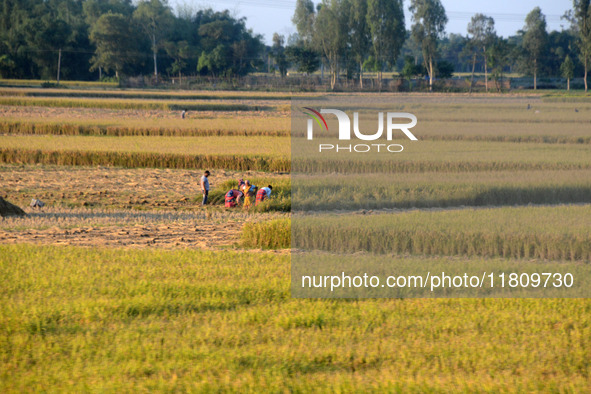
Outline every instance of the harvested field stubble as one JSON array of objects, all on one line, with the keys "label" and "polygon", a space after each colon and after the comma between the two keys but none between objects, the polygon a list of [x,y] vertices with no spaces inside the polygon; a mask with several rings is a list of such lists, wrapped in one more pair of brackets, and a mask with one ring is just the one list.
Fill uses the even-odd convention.
[{"label": "harvested field stubble", "polygon": [[[220,211],[216,212],[206,211],[187,212],[161,211],[147,211],[113,210],[78,208],[74,209],[49,207],[39,212],[31,211],[26,218],[5,218],[0,224],[0,243],[31,243],[104,247],[153,248],[183,248],[216,249],[238,244],[241,229],[245,222],[255,219],[253,212],[238,210],[231,212]],[[256,219],[269,220],[282,216],[277,214],[257,214]]]},{"label": "harvested field stubble", "polygon": [[[0,195],[12,201],[26,205],[33,198],[40,199],[52,207],[88,207],[114,209],[152,210],[154,209],[191,211],[197,209],[201,201],[199,180],[204,170],[147,169],[139,168],[132,169],[113,167],[85,167],[20,165],[0,165]],[[276,186],[276,193],[270,201],[272,207],[278,207],[284,199],[288,199],[290,192],[288,175],[272,174],[252,171],[242,172],[215,170],[210,177],[210,202],[219,208],[224,205],[223,195],[242,178],[252,180],[256,184],[271,184]]]}]

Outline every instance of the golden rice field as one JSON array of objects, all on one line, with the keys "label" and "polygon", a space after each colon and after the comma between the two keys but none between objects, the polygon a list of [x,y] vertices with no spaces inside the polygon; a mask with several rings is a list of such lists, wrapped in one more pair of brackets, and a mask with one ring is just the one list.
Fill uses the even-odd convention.
[{"label": "golden rice field", "polygon": [[[291,159],[289,93],[121,90],[104,85],[81,84],[67,89],[0,88],[0,196],[26,209],[26,218],[0,218],[0,392],[46,391],[389,392],[587,392],[591,390],[591,303],[586,299],[388,299],[332,300],[291,298],[291,236],[327,256],[346,251],[356,257],[373,252],[410,267],[434,264],[461,266],[572,264],[586,271],[590,260],[591,186],[591,100],[587,97],[546,97],[529,93],[501,95],[391,94],[359,96],[378,100],[394,110],[415,113],[420,122],[413,130],[420,142],[397,140],[405,149],[387,162],[367,156],[356,176],[335,171],[344,161],[335,154],[327,162],[296,163],[322,173],[303,184],[294,181]],[[260,186],[274,185],[272,198],[253,210],[223,208],[223,195],[243,177]],[[202,208],[198,180],[204,168],[212,170],[210,205]],[[295,208],[316,211],[292,225],[292,198]],[[27,207],[33,197],[48,203],[42,210]],[[182,120],[179,111],[184,104],[194,105]]]},{"label": "golden rice field", "polygon": [[246,138],[234,136],[222,137],[215,136],[197,137],[132,137],[124,136],[120,137],[70,136],[57,136],[50,135],[46,136],[2,136],[3,148],[14,149],[24,148],[39,150],[98,151],[132,153],[150,153],[173,154],[202,155],[233,155],[240,156],[261,155],[273,157],[284,157],[290,155],[290,139],[286,137],[268,137],[254,136]]},{"label": "golden rice field", "polygon": [[288,286],[289,256],[266,253],[108,249],[13,245],[0,247],[0,276],[4,284],[0,293],[1,352],[0,387],[3,392],[36,391],[347,391],[562,391],[585,392],[589,390],[590,302],[582,299],[384,300],[334,301],[291,299]]}]

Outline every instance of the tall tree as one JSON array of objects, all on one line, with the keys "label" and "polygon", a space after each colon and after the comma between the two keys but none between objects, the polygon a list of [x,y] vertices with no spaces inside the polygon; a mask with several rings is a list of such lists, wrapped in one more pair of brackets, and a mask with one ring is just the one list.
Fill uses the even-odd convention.
[{"label": "tall tree", "polygon": [[503,72],[507,64],[511,49],[507,41],[501,37],[497,37],[492,41],[490,42],[487,51],[487,61],[492,73],[492,78],[499,93],[502,89]]},{"label": "tall tree", "polygon": [[311,48],[305,46],[301,40],[288,46],[285,51],[288,60],[294,64],[297,68],[297,71],[309,75],[315,72],[320,66],[320,61],[318,53]]},{"label": "tall tree", "polygon": [[121,73],[125,71],[127,67],[136,62],[138,58],[137,49],[134,45],[137,41],[137,37],[131,26],[130,19],[120,14],[113,14],[109,12],[98,18],[90,32],[90,39],[96,45],[96,50],[95,54],[91,60],[91,71],[96,70],[99,66],[104,68],[107,71],[114,71],[118,80]]},{"label": "tall tree", "polygon": [[154,65],[154,76],[157,83],[158,81],[157,52],[165,45],[167,32],[172,23],[173,17],[172,11],[165,0],[141,0],[134,12],[134,17],[139,22],[143,29],[149,37],[152,44],[153,59]]},{"label": "tall tree", "polygon": [[314,4],[311,0],[297,0],[294,14],[292,18],[292,23],[296,26],[299,37],[307,46],[311,45],[313,36],[315,15]]},{"label": "tall tree", "polygon": [[187,60],[194,54],[191,47],[187,41],[183,40],[178,42],[170,41],[165,43],[164,48],[168,55],[174,60],[169,69],[172,74],[178,74],[179,78],[179,85],[182,84],[182,74],[183,70],[187,67]]},{"label": "tall tree", "polygon": [[591,62],[591,0],[573,0],[574,13],[574,17],[576,24],[576,28],[578,35],[578,44],[580,51],[580,57],[584,67],[584,78],[585,92],[588,92],[588,86],[587,77],[589,70],[589,66]]},{"label": "tall tree", "polygon": [[130,0],[85,0],[83,3],[83,11],[87,23],[91,26],[104,14],[110,12],[114,14],[120,14],[127,17],[132,15],[134,8]]},{"label": "tall tree", "polygon": [[335,89],[338,79],[340,62],[347,43],[347,16],[341,0],[323,0],[322,5],[318,13],[315,21],[314,36],[315,45],[324,57],[330,70],[331,76],[331,89]]},{"label": "tall tree", "polygon": [[[57,82],[59,85],[61,70],[62,50],[69,46],[72,41],[72,28],[67,22],[58,16],[57,9],[50,4],[45,2],[35,7],[33,16],[29,21],[26,32],[27,41],[30,49],[33,49],[38,62],[44,66],[46,77],[49,77],[50,70],[54,71],[56,76]],[[57,64],[56,68],[51,67]],[[56,58],[57,53],[57,62],[55,62]]]},{"label": "tall tree", "polygon": [[229,11],[217,12],[206,10],[197,14],[196,18],[200,21],[198,30],[199,38],[199,45],[202,51],[197,64],[197,71],[203,74],[210,74],[214,76],[242,76],[253,70],[260,61],[259,55],[264,47],[262,43],[262,38],[246,28],[244,18],[236,19],[231,16]]},{"label": "tall tree", "polygon": [[286,75],[289,64],[285,52],[284,41],[285,43],[285,37],[274,32],[273,39],[273,44],[271,50],[271,55],[273,58],[280,74],[282,78]]},{"label": "tall tree", "polygon": [[566,55],[565,59],[560,68],[562,76],[567,79],[567,90],[570,90],[570,81],[574,76],[574,64],[571,59],[569,55]]},{"label": "tall tree", "polygon": [[372,45],[372,50],[375,61],[378,68],[378,85],[381,90],[382,84],[382,72],[386,65],[392,66],[398,57],[406,37],[403,6],[402,0],[368,0],[367,22],[369,27]]},{"label": "tall tree", "polygon": [[[488,80],[487,57],[487,47],[494,41],[496,34],[494,26],[494,18],[485,16],[484,14],[478,13],[472,17],[467,29],[473,47],[481,51],[484,60],[485,76],[485,88],[488,92]],[[474,52],[470,91],[472,88],[472,83],[474,76],[474,68],[476,60],[476,54]]]},{"label": "tall tree", "polygon": [[537,75],[539,70],[540,60],[546,50],[548,39],[548,34],[546,30],[546,18],[539,7],[535,7],[526,17],[526,23],[524,28],[523,45],[524,50],[528,58],[531,69],[533,71],[534,81],[534,90],[537,90]]},{"label": "tall tree", "polygon": [[439,0],[412,0],[409,9],[412,13],[412,19],[414,23],[412,27],[412,37],[420,44],[423,54],[424,61],[429,77],[430,92],[433,88],[433,80],[436,69],[437,43],[444,33],[445,26],[448,20],[443,6]]},{"label": "tall tree", "polygon": [[367,20],[368,6],[367,0],[350,0],[348,4],[350,8],[349,13],[349,38],[351,55],[352,55],[359,66],[359,70],[360,88],[363,88],[363,63],[371,47],[371,38],[369,25]]}]

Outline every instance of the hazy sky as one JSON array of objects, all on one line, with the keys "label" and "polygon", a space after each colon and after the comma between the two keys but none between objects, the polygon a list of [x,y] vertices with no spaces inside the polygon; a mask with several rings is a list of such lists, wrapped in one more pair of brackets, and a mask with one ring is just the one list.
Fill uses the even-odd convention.
[{"label": "hazy sky", "polygon": [[[572,0],[442,0],[449,20],[445,30],[449,33],[457,33],[466,34],[466,28],[472,15],[476,13],[481,13],[494,17],[497,33],[505,37],[512,35],[524,25],[525,16],[538,5],[546,16],[549,31],[554,30],[561,30],[561,26],[566,26],[566,22],[560,18],[566,10],[572,8]],[[296,0],[217,0],[213,1],[203,0],[168,0],[174,9],[179,4],[187,4],[195,9],[211,7],[216,10],[230,9],[237,17],[247,17],[247,26],[255,32],[264,35],[266,43],[270,44],[273,33],[278,32],[286,36],[295,32],[295,28],[290,21],[295,8]],[[407,29],[411,23],[408,7],[411,0],[404,0]],[[320,0],[313,0],[317,4]]]}]

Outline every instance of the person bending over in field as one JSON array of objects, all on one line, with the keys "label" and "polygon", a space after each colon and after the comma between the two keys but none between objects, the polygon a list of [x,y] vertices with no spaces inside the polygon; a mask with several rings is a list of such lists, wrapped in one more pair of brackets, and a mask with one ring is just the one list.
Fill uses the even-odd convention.
[{"label": "person bending over in field", "polygon": [[256,199],[255,206],[256,206],[260,203],[268,198],[270,198],[272,191],[272,187],[273,186],[269,185],[266,187],[262,187],[264,188],[259,189],[256,195]]},{"label": "person bending over in field", "polygon": [[211,173],[207,170],[206,170],[201,178],[200,183],[202,193],[203,197],[202,204],[203,206],[207,204],[208,195],[210,188],[208,178],[210,174]]},{"label": "person bending over in field", "polygon": [[242,190],[244,194],[244,203],[243,207],[247,209],[251,207],[256,195],[257,191],[258,188],[254,185],[251,184],[249,180],[246,180],[244,185],[242,186]]},{"label": "person bending over in field", "polygon": [[240,190],[235,189],[231,189],[226,193],[225,198],[225,207],[228,208],[233,208],[239,205],[244,195]]}]

